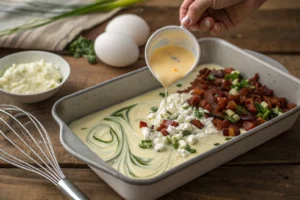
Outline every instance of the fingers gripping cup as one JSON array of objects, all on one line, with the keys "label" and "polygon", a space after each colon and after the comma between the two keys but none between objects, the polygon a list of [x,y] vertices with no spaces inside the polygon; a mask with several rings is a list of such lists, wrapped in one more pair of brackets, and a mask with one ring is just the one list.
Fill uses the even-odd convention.
[{"label": "fingers gripping cup", "polygon": [[145,52],[145,57],[147,65],[152,73],[159,82],[166,88],[172,85],[190,73],[197,65],[199,61],[200,57],[200,48],[197,40],[192,33],[182,27],[176,26],[168,26],[158,30],[151,36],[146,45]]}]

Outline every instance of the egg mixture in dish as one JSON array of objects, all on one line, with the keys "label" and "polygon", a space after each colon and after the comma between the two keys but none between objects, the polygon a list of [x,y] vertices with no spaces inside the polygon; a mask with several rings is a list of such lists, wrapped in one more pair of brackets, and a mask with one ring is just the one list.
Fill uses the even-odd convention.
[{"label": "egg mixture in dish", "polygon": [[5,91],[17,94],[33,94],[47,91],[58,86],[61,82],[62,76],[59,71],[58,67],[51,63],[47,63],[43,60],[29,63],[14,64],[9,68],[5,71],[2,77],[0,77],[0,88]]},{"label": "egg mixture in dish", "polygon": [[71,130],[93,151],[114,168],[129,177],[139,179],[152,178],[166,171],[235,137],[295,107],[295,104],[287,103],[286,98],[278,98],[273,95],[273,91],[267,87],[259,83],[259,77],[257,73],[252,79],[244,79],[240,73],[231,68],[223,68],[214,64],[205,64],[196,69],[182,81],[168,88],[169,95],[165,97],[164,89],[158,89],[144,94],[85,117],[70,124]]}]

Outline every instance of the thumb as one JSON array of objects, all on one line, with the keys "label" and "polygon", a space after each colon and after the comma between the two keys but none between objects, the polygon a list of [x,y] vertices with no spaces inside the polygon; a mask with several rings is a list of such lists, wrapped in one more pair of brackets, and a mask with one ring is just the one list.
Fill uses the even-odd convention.
[{"label": "thumb", "polygon": [[189,7],[186,16],[182,19],[181,23],[185,26],[190,26],[194,24],[199,20],[201,16],[205,11],[206,10],[211,6],[212,2],[212,0],[195,0]]}]

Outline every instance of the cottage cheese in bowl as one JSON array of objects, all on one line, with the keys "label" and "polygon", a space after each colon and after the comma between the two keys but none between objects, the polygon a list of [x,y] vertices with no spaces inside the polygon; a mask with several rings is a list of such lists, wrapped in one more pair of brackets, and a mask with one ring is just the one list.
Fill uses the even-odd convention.
[{"label": "cottage cheese in bowl", "polygon": [[18,94],[34,94],[44,92],[48,90],[52,89],[56,87],[60,84],[62,80],[62,76],[57,65],[55,65],[49,62],[45,62],[44,60],[39,60],[39,61],[28,63],[14,64],[9,68],[5,71],[2,77],[0,77],[0,88],[8,92]]}]

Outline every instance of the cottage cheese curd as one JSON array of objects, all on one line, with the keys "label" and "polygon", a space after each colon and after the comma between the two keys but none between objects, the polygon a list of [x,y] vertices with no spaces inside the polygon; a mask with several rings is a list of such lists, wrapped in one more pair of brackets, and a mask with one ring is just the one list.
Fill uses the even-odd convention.
[{"label": "cottage cheese curd", "polygon": [[19,94],[33,94],[43,92],[49,90],[58,86],[62,80],[62,76],[57,66],[51,63],[47,63],[43,60],[30,63],[14,64],[4,72],[3,76],[0,79],[0,88],[8,92]]},{"label": "cottage cheese curd", "polygon": [[[143,127],[142,132],[145,140],[152,140],[153,146],[155,151],[161,152],[167,150],[169,145],[171,144],[177,148],[177,154],[182,157],[186,157],[191,153],[187,149],[191,148],[191,145],[195,145],[199,139],[210,135],[218,133],[212,122],[212,118],[205,118],[204,113],[209,111],[201,108],[190,107],[187,101],[192,95],[188,93],[176,93],[171,95],[165,100],[161,101],[160,106],[148,115],[148,119],[154,127],[153,128]],[[160,131],[156,131],[160,124],[166,119],[174,121],[178,123],[178,127],[170,126],[167,127],[168,136],[163,136]],[[190,123],[194,119],[198,120],[205,126],[201,130]]]}]

